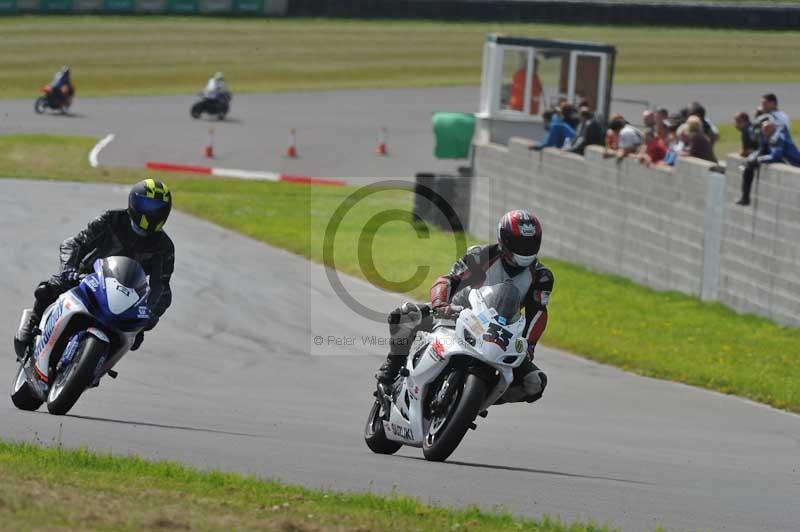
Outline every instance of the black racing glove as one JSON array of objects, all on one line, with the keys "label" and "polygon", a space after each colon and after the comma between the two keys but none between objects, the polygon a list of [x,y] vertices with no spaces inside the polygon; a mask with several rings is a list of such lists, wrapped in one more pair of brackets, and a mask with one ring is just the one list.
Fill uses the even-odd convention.
[{"label": "black racing glove", "polygon": [[73,267],[68,266],[63,269],[58,276],[61,282],[67,284],[76,284],[80,279],[80,275],[77,269]]}]

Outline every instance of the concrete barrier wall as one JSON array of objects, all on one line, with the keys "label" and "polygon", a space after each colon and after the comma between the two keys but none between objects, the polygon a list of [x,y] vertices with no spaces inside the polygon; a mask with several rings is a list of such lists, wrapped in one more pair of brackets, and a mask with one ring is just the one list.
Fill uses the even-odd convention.
[{"label": "concrete barrier wall", "polygon": [[800,169],[784,165],[764,165],[760,170],[760,176],[753,189],[753,204],[746,209],[733,204],[741,194],[740,158],[731,155],[728,159],[727,214],[724,221],[721,254],[720,301],[738,310],[766,316],[780,323],[798,325],[800,321]]},{"label": "concrete barrier wall", "polygon": [[[492,144],[476,145],[475,174],[472,184],[469,230],[481,239],[494,239],[497,219],[510,208],[530,208],[540,217],[546,234],[542,254],[592,267],[599,271],[621,275],[659,290],[676,290],[707,299],[717,299],[741,311],[759,313],[783,323],[800,325],[800,253],[788,234],[800,227],[800,173],[790,169],[770,168],[783,189],[769,192],[787,204],[792,201],[786,189],[790,174],[796,178],[797,188],[793,190],[795,207],[759,209],[757,230],[775,235],[770,241],[766,237],[752,251],[742,254],[741,243],[752,236],[744,232],[751,217],[746,208],[738,212],[729,206],[733,189],[740,187],[738,174],[727,182],[723,176],[710,171],[711,163],[690,157],[679,161],[674,173],[645,167],[633,160],[603,159],[601,148],[589,147],[585,158],[555,150],[529,151],[527,139],[512,139],[506,147]],[[764,282],[756,287],[747,283],[757,271]],[[749,303],[751,291],[759,290],[758,304]],[[771,248],[785,246],[770,263]],[[793,227],[782,225],[792,215]],[[759,258],[754,264],[747,260]]]}]

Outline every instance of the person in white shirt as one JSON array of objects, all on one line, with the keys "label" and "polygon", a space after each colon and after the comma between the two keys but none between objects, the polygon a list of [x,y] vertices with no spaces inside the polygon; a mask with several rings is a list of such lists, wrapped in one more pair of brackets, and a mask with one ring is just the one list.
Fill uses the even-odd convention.
[{"label": "person in white shirt", "polygon": [[222,72],[216,72],[213,77],[209,79],[206,86],[204,91],[208,97],[214,97],[219,94],[226,93],[227,89]]},{"label": "person in white shirt", "polygon": [[638,130],[627,122],[623,117],[612,121],[609,125],[609,129],[618,134],[618,150],[611,155],[615,156],[618,162],[625,158],[627,155],[634,154],[639,151],[644,139],[643,134]]}]

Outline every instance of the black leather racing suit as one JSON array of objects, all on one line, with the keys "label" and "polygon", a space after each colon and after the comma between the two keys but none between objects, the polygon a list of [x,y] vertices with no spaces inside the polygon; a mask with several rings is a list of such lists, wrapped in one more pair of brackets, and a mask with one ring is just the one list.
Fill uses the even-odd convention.
[{"label": "black leather racing suit", "polygon": [[[528,342],[528,357],[524,363],[514,370],[514,381],[502,399],[506,402],[525,401],[532,402],[541,398],[547,383],[547,377],[533,362],[533,351],[547,324],[547,304],[554,285],[553,273],[538,261],[527,267],[511,267],[504,261],[498,244],[471,247],[464,256],[456,262],[449,273],[438,278],[431,289],[430,296],[434,308],[450,302],[459,290],[464,288],[498,284],[510,279],[524,296],[520,305],[525,311],[526,321],[525,332]],[[379,380],[388,380],[380,374],[388,374],[390,381],[405,361],[417,330],[430,331],[433,324],[432,319],[409,320],[405,306],[394,310],[389,316],[390,330],[390,352],[386,362],[379,372]]]},{"label": "black leather racing suit", "polygon": [[[126,210],[108,210],[89,223],[88,227],[76,235],[65,240],[60,247],[60,260],[62,269],[73,268],[83,273],[90,273],[94,260],[111,256],[124,256],[135,260],[141,264],[149,279],[151,290],[148,303],[155,318],[146,329],[151,329],[170,305],[172,300],[170,281],[174,268],[174,246],[167,234],[162,231],[144,236],[137,235],[132,228],[130,218]],[[60,276],[56,275],[40,284],[36,289],[34,311],[38,317],[64,292],[73,287],[61,281]]]}]

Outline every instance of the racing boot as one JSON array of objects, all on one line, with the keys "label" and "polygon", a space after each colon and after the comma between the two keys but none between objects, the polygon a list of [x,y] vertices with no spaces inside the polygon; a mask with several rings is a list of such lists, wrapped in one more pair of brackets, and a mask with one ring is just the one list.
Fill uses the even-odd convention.
[{"label": "racing boot", "polygon": [[32,309],[25,309],[22,315],[19,328],[14,339],[14,345],[17,358],[20,361],[24,356],[26,351],[31,344],[38,331],[38,326],[41,316]]},{"label": "racing boot", "polygon": [[514,370],[514,381],[512,384],[495,404],[522,402],[533,403],[541,398],[547,385],[548,380],[546,374],[528,359],[523,364]]},{"label": "racing boot", "polygon": [[375,376],[378,382],[383,385],[391,386],[398,374],[400,370],[404,365],[406,360],[406,356],[394,355],[390,353],[386,358],[386,359],[379,369]]}]

